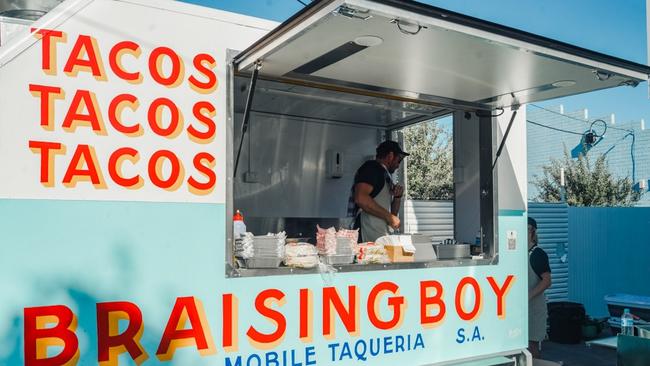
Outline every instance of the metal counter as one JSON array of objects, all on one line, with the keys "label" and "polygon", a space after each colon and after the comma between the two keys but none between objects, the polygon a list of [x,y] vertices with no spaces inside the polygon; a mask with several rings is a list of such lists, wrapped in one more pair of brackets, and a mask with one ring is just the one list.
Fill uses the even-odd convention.
[{"label": "metal counter", "polygon": [[[498,257],[493,258],[479,259],[469,259],[438,260],[423,262],[410,262],[398,263],[376,264],[354,264],[336,265],[332,266],[338,273],[375,271],[419,269],[426,268],[454,267],[465,266],[493,265],[498,263]],[[285,267],[256,269],[240,268],[234,268],[228,264],[226,266],[226,277],[257,277],[287,275],[294,275],[317,274],[321,273],[318,267],[308,269]]]}]

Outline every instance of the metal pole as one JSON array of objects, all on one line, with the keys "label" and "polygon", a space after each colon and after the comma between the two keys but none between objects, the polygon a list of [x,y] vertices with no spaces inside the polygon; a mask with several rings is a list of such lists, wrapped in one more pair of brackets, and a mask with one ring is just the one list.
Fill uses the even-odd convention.
[{"label": "metal pole", "polygon": [[246,103],[241,130],[241,134],[234,169],[233,177],[236,178],[241,151],[245,135],[248,129],[249,122],[253,99],[255,91],[256,82],[258,77],[259,70],[261,67],[261,62],[257,61],[251,77],[251,81],[249,86],[249,90]]}]

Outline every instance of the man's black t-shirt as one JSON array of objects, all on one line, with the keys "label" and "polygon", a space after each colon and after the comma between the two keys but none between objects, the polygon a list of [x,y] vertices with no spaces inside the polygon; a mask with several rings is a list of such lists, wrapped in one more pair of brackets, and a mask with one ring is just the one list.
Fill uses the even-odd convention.
[{"label": "man's black t-shirt", "polygon": [[530,254],[530,263],[533,270],[535,272],[539,279],[542,279],[541,275],[544,273],[551,272],[548,255],[544,250],[537,246],[536,246],[531,249]]},{"label": "man's black t-shirt", "polygon": [[363,183],[370,184],[373,188],[370,196],[374,198],[381,192],[387,179],[387,173],[385,168],[380,163],[375,160],[369,160],[364,163],[357,171],[354,178],[354,186],[359,183]]}]

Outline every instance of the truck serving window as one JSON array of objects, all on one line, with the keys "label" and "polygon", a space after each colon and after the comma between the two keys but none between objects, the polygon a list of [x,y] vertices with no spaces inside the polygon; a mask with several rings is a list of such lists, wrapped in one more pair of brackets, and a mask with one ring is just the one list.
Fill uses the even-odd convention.
[{"label": "truck serving window", "polygon": [[[227,252],[230,274],[236,276],[313,273],[322,271],[329,266],[337,271],[358,271],[489,264],[496,263],[495,215],[496,211],[492,165],[494,154],[496,120],[489,113],[453,112],[447,108],[261,79],[257,80],[246,132],[242,135],[242,124],[250,87],[250,78],[236,76],[233,80],[233,132],[229,139],[233,166],[239,156],[237,172],[233,177],[231,213],[235,220],[228,223],[232,231]],[[392,182],[406,187],[399,208],[400,228],[392,235],[372,243],[356,236],[348,208],[357,170],[367,161],[376,161],[376,146],[386,139],[396,141],[410,154],[392,175]],[[444,187],[427,193],[421,184],[438,176],[445,177]],[[241,221],[245,224],[246,235],[238,240],[232,237],[244,231]],[[431,169],[445,169],[437,174],[431,174]]]}]

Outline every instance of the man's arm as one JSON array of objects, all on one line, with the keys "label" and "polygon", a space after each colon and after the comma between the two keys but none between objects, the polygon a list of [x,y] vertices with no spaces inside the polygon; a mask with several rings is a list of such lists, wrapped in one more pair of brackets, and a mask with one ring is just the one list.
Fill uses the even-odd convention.
[{"label": "man's arm", "polygon": [[392,214],[375,202],[375,200],[370,195],[373,189],[372,185],[365,183],[357,183],[354,189],[355,193],[354,198],[356,204],[367,213],[374,216],[382,219],[387,222],[388,225],[394,228],[399,228],[400,224],[400,220],[393,214]]},{"label": "man's arm", "polygon": [[549,272],[545,272],[540,275],[542,279],[541,280],[533,289],[529,290],[529,300],[541,294],[547,289],[551,286],[551,273]]}]

